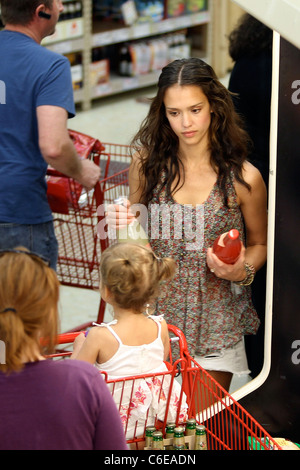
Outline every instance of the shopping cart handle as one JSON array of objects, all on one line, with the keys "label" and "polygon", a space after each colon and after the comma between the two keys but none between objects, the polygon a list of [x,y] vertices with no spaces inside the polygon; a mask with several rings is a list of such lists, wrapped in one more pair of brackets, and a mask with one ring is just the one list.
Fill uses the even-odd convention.
[{"label": "shopping cart handle", "polygon": [[186,339],[184,333],[177,327],[173,325],[168,324],[168,331],[173,333],[179,342],[180,351],[183,352],[188,352],[188,347]]}]

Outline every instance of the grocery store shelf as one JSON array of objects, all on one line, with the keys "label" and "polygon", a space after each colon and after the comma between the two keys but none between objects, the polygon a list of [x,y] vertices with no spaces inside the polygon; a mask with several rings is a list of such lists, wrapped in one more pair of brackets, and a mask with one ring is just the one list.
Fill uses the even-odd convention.
[{"label": "grocery store shelf", "polygon": [[[110,21],[96,21],[93,17],[93,0],[81,0],[83,16],[76,18],[60,21],[57,25],[55,34],[45,39],[42,44],[49,49],[55,52],[66,55],[79,54],[78,62],[72,63],[72,72],[81,70],[83,87],[79,89],[74,84],[74,99],[76,104],[80,104],[85,111],[91,107],[92,100],[103,97],[149,86],[156,84],[161,70],[156,70],[142,75],[125,77],[117,76],[115,70],[111,68],[108,80],[100,80],[99,85],[93,86],[94,81],[91,77],[91,69],[93,50],[103,47],[125,43],[133,44],[138,40],[150,38],[161,38],[172,33],[178,33],[183,30],[196,32],[197,40],[203,50],[197,50],[196,55],[200,57],[205,57],[209,63],[212,55],[212,31],[211,22],[214,0],[208,0],[208,10],[195,12],[154,22],[137,23],[131,26],[126,26]],[[104,61],[110,63],[110,56],[106,56]],[[158,68],[154,66],[152,70]],[[76,73],[76,82],[78,77]]]},{"label": "grocery store shelf", "polygon": [[[92,35],[92,47],[100,47],[106,45],[114,44],[152,36],[159,35],[186,28],[209,23],[210,21],[210,11],[204,11],[167,19],[157,22],[153,22],[138,24],[128,27],[121,27],[112,29],[96,32]],[[95,31],[99,27],[103,28],[103,23],[94,26]]]},{"label": "grocery store shelf", "polygon": [[45,44],[47,48],[55,52],[62,54],[66,54],[74,52],[82,51],[84,47],[84,41],[83,37],[79,38],[73,39],[64,40],[66,41],[61,41],[50,44]]}]

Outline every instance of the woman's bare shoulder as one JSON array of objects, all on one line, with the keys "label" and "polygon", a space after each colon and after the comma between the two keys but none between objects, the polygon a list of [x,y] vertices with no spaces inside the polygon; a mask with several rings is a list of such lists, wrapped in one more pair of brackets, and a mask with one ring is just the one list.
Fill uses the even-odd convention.
[{"label": "woman's bare shoulder", "polygon": [[248,200],[250,198],[257,197],[260,199],[265,199],[267,191],[263,178],[260,172],[254,165],[247,161],[243,164],[242,174],[244,181],[250,186],[250,191],[246,186],[239,182],[235,180],[235,186],[236,192],[240,202]]}]

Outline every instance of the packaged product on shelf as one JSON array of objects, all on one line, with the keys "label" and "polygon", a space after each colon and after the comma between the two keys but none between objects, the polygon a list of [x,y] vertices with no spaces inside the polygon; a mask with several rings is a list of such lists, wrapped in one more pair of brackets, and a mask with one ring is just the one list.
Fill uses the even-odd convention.
[{"label": "packaged product on shelf", "polygon": [[131,54],[129,48],[129,44],[123,44],[121,47],[119,55],[119,74],[124,77],[128,76],[132,76],[132,59]]},{"label": "packaged product on shelf", "polygon": [[129,45],[129,49],[131,57],[132,65],[132,71],[131,76],[137,76],[149,73],[151,64],[151,51],[148,45],[142,42],[132,43]]},{"label": "packaged product on shelf", "polygon": [[140,75],[149,73],[151,64],[151,50],[149,46],[145,42],[141,42],[137,44],[138,48],[137,61],[137,74]]},{"label": "packaged product on shelf", "polygon": [[121,5],[121,9],[122,15],[125,25],[132,25],[137,22],[138,18],[138,13],[135,4],[136,3],[132,0],[127,0]]},{"label": "packaged product on shelf", "polygon": [[64,2],[64,11],[60,14],[59,19],[59,21],[64,21],[80,17],[82,17],[82,2],[79,0],[78,1]]},{"label": "packaged product on shelf", "polygon": [[75,90],[82,88],[83,84],[83,74],[82,59],[81,54],[77,53],[70,53],[65,56],[69,59],[71,67],[71,73],[73,88]]},{"label": "packaged product on shelf", "polygon": [[166,38],[162,38],[158,39],[155,39],[149,42],[149,45],[151,53],[151,61],[150,70],[153,71],[161,70],[164,66],[168,64],[169,60],[168,45]]},{"label": "packaged product on shelf", "polygon": [[94,87],[101,84],[109,82],[110,65],[109,60],[110,59],[101,59],[90,64],[90,86]]},{"label": "packaged product on shelf", "polygon": [[129,52],[130,56],[130,66],[129,68],[130,76],[134,76],[138,75],[137,70],[137,64],[139,52],[139,50],[136,44],[132,43],[130,43],[128,47]]},{"label": "packaged product on shelf", "polygon": [[171,40],[169,44],[169,60],[170,62],[174,60],[185,58],[189,58],[191,55],[191,46],[185,35],[186,34],[180,33],[172,35],[171,36]]},{"label": "packaged product on shelf", "polygon": [[67,21],[65,23],[65,39],[71,39],[75,38],[80,37],[83,35],[83,18],[74,18]]},{"label": "packaged product on shelf", "polygon": [[71,73],[73,88],[75,90],[82,88],[83,84],[83,69],[82,64],[78,64],[71,67]]},{"label": "packaged product on shelf", "polygon": [[136,5],[139,16],[139,22],[158,22],[162,20],[164,16],[164,2],[161,0],[150,1],[144,0],[136,0]]},{"label": "packaged product on shelf", "polygon": [[207,10],[207,0],[186,0],[186,12],[189,13],[193,13]]},{"label": "packaged product on shelf", "polygon": [[183,15],[185,12],[185,0],[167,0],[167,16],[168,18],[173,17],[177,17]]},{"label": "packaged product on shelf", "polygon": [[108,55],[107,51],[105,47],[100,47],[92,49],[92,60],[90,64],[89,80],[89,84],[92,88],[102,84],[108,83],[110,78],[110,62],[108,58],[107,60]]}]

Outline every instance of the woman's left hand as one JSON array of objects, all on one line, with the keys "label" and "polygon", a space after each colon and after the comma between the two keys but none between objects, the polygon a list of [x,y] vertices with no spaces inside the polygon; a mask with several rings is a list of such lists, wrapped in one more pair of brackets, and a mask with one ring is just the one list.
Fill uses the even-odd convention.
[{"label": "woman's left hand", "polygon": [[207,253],[207,265],[210,270],[216,277],[227,280],[232,281],[239,281],[243,280],[246,276],[245,265],[245,250],[246,250],[244,246],[242,246],[241,252],[235,264],[227,264],[221,261],[213,252],[212,248],[208,248]]}]

